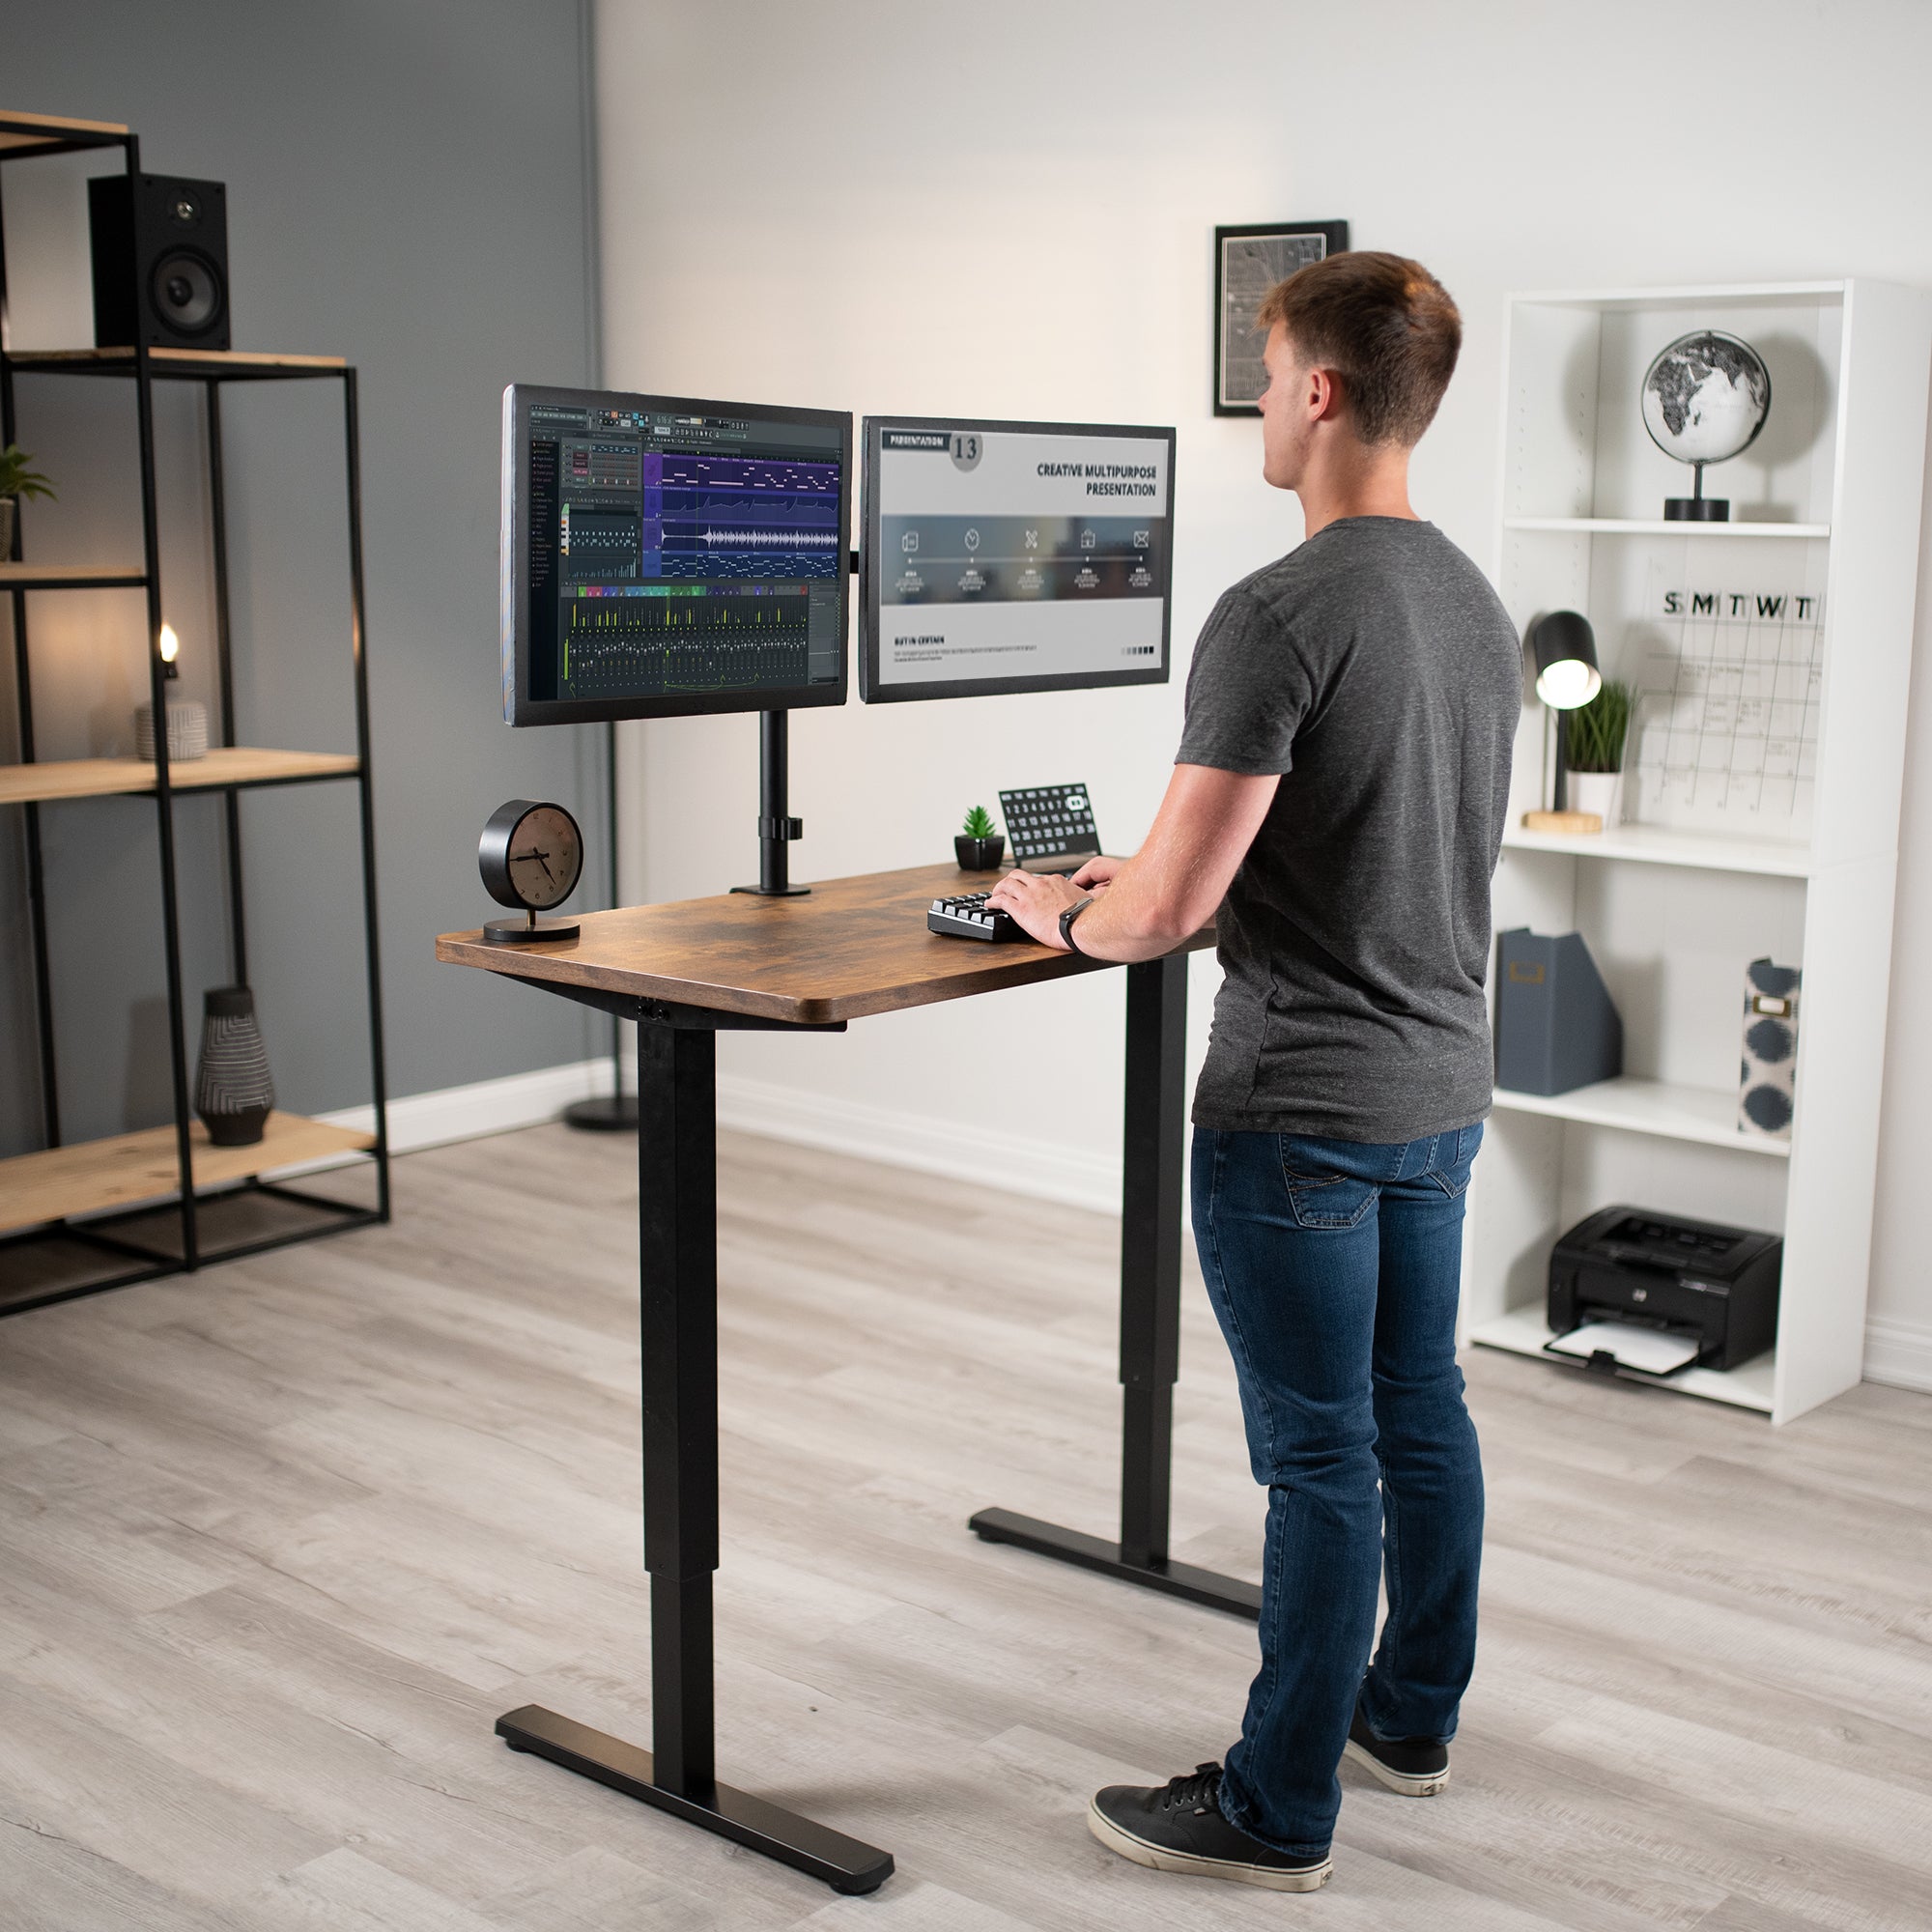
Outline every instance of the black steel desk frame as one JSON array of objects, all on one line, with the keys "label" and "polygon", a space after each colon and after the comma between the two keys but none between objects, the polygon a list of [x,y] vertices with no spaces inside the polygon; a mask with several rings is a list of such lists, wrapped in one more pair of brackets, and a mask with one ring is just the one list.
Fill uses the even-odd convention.
[{"label": "black steel desk frame", "polygon": [[[651,1589],[653,1747],[649,1752],[532,1704],[502,1715],[495,1728],[512,1749],[533,1753],[854,1894],[874,1891],[894,1870],[893,1855],[717,1781],[715,1769],[712,1576],[720,1562],[719,1521],[715,1034],[722,1030],[844,1032],[846,1023],[800,1026],[536,980],[548,990],[639,1023],[639,1275],[643,1416],[644,1559]],[[1116,1543],[996,1508],[978,1512],[969,1524],[979,1535],[1240,1615],[1259,1615],[1258,1587],[1168,1559],[1173,1386],[1178,1377],[1184,1119],[1185,952],[1128,967],[1122,1243],[1121,1378],[1124,1388],[1121,1537]]]}]

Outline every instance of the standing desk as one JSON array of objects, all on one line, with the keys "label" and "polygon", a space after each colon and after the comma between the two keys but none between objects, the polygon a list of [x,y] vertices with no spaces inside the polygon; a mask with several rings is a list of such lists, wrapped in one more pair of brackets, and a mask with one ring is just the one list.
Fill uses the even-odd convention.
[{"label": "standing desk", "polygon": [[[477,930],[440,936],[437,958],[516,979],[639,1024],[639,1217],[645,1569],[650,1573],[653,1748],[649,1752],[534,1705],[504,1714],[495,1728],[512,1749],[532,1752],[853,1893],[873,1891],[894,1870],[892,1855],[717,1781],[714,1758],[712,1575],[719,1563],[717,1371],[715,1035],[721,1031],[843,1032],[850,1020],[1115,967],[1032,943],[977,944],[928,933],[923,916],[931,897],[980,888],[984,876],[933,866],[831,881],[797,898],[735,895],[582,915],[579,938],[511,948],[485,943]],[[1179,1373],[1186,954],[1213,942],[1206,930],[1167,956],[1127,967],[1120,1377],[1124,1386],[1121,1535],[1115,1542],[995,1508],[970,1519],[977,1534],[1253,1618],[1260,1612],[1257,1587],[1168,1558],[1173,1385]]]}]

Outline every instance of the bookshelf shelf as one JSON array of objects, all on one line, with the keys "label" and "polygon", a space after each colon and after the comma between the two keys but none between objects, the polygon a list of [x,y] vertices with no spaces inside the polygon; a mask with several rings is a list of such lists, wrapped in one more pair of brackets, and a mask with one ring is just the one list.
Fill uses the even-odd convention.
[{"label": "bookshelf shelf", "polygon": [[[198,761],[171,763],[168,781],[175,791],[264,786],[356,777],[361,765],[355,754],[216,746]],[[158,780],[155,763],[130,757],[51,760],[0,767],[0,805],[153,792]]]},{"label": "bookshelf shelf", "polygon": [[1816,869],[1809,843],[1682,832],[1663,827],[1620,824],[1596,835],[1547,834],[1528,831],[1517,822],[1506,830],[1503,841],[1506,851],[1558,855],[1796,878],[1807,877]]},{"label": "bookshelf shelf", "polygon": [[1514,516],[1502,520],[1505,530],[1593,535],[1623,535],[1702,539],[1722,538],[1830,539],[1831,525],[1769,522],[1694,523],[1655,520],[1582,517],[1541,517]]},{"label": "bookshelf shelf", "polygon": [[[1628,1373],[1620,1377],[1633,1382],[1722,1403],[1769,1415],[1774,1412],[1776,1355],[1773,1350],[1729,1372],[1691,1367],[1666,1378]],[[1517,1311],[1470,1327],[1466,1338],[1472,1343],[1549,1361],[1553,1373],[1589,1374],[1581,1364],[1553,1362],[1545,1352],[1544,1346],[1554,1334],[1539,1312]]]},{"label": "bookshelf shelf", "polygon": [[1497,1088],[1493,1097],[1496,1108],[1598,1126],[1731,1149],[1747,1154],[1789,1160],[1791,1143],[1744,1135],[1736,1127],[1737,1096],[1734,1091],[1705,1089],[1624,1076],[1548,1097]]},{"label": "bookshelf shelf", "polygon": [[[0,1159],[0,1233],[95,1214],[172,1196],[179,1190],[176,1131],[169,1125]],[[194,1187],[200,1190],[236,1182],[276,1170],[375,1149],[375,1135],[276,1111],[270,1117],[262,1143],[237,1148],[213,1146],[199,1122],[190,1130]]]}]

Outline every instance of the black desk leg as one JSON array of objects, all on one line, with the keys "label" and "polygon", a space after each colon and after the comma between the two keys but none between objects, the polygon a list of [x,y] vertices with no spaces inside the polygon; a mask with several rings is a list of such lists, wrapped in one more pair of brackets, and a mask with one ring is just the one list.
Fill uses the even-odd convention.
[{"label": "black desk leg", "polygon": [[1115,1543],[1001,1509],[983,1510],[969,1524],[984,1540],[1011,1545],[1253,1619],[1260,1614],[1260,1587],[1168,1558],[1173,1388],[1178,1377],[1185,1119],[1184,1064],[1186,954],[1177,954],[1128,967],[1121,1282],[1121,1378],[1123,1387],[1121,1536]]},{"label": "black desk leg", "polygon": [[719,1562],[716,1263],[715,1036],[712,1032],[647,1024],[639,1027],[639,1219],[643,1394],[644,1554],[651,1580],[653,1751],[646,1751],[534,1705],[506,1713],[495,1727],[511,1748],[536,1754],[823,1881],[840,1893],[870,1893],[895,1870],[892,1855],[716,1781],[714,1760],[712,1576]]}]

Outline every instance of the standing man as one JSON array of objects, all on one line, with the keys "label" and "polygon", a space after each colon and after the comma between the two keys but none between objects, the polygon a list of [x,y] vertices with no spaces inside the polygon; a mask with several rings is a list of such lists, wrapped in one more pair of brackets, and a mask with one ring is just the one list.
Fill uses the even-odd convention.
[{"label": "standing man", "polygon": [[[990,897],[1041,942],[1118,961],[1159,956],[1215,916],[1224,982],[1193,1110],[1192,1215],[1203,1273],[1236,1369],[1254,1474],[1268,1489],[1259,1670],[1226,1764],[1206,1764],[1161,1787],[1102,1789],[1088,1819],[1100,1841],[1139,1864],[1300,1891],[1326,1882],[1344,1750],[1392,1790],[1419,1797],[1439,1791],[1474,1651],[1483,1499],[1478,1447],[1454,1352],[1464,1193],[1491,1102],[1492,1057],[1484,986],[1491,941],[1490,889],[1504,826],[1523,672],[1514,626],[1479,569],[1408,503],[1408,454],[1433,418],[1459,355],[1461,318],[1445,289],[1415,261],[1360,251],[1311,264],[1273,290],[1261,310],[1269,384],[1262,400],[1265,481],[1300,497],[1307,541],[1224,594],[1195,647],[1177,767],[1148,841],[1132,861],[1094,860],[1070,879],[1011,873]],[[1389,1610],[1372,1662],[1378,1579],[1385,1570]]]}]

